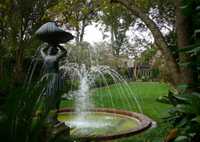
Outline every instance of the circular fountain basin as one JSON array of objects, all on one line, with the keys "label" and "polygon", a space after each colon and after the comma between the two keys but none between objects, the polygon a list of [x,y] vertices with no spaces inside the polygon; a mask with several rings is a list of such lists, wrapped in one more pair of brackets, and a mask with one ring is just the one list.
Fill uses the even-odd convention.
[{"label": "circular fountain basin", "polygon": [[127,137],[142,132],[151,127],[152,121],[147,117],[142,114],[138,113],[121,110],[112,109],[104,108],[92,109],[87,112],[79,114],[75,113],[74,109],[66,108],[68,109],[62,109],[58,111],[58,120],[65,123],[65,124],[71,128],[70,131],[70,135],[75,138],[80,139],[93,140],[97,141],[98,140],[110,140],[119,138],[123,137]]}]

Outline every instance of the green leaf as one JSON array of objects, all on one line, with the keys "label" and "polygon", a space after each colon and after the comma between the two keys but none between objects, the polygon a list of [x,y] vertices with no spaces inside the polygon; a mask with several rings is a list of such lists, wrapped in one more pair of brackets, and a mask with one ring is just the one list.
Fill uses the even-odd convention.
[{"label": "green leaf", "polygon": [[198,115],[198,116],[192,119],[192,121],[196,121],[194,122],[200,123],[200,115]]},{"label": "green leaf", "polygon": [[180,49],[177,51],[182,52],[188,52],[192,50],[196,50],[194,49],[200,47],[200,46],[199,42],[198,44],[194,44],[190,45],[185,48]]},{"label": "green leaf", "polygon": [[170,104],[171,104],[169,100],[166,96],[159,96],[161,97],[157,98],[157,101],[161,103]]},{"label": "green leaf", "polygon": [[188,138],[187,136],[178,136],[175,140],[175,142],[187,142]]},{"label": "green leaf", "polygon": [[178,104],[180,105],[177,105],[176,109],[178,109],[176,110],[183,113],[190,114],[195,113],[192,107],[188,105],[180,104],[182,105]]},{"label": "green leaf", "polygon": [[181,127],[180,128],[185,126],[189,121],[187,118],[183,118],[179,123],[177,126],[177,127]]},{"label": "green leaf", "polygon": [[188,87],[188,84],[180,84],[177,86],[178,90],[181,90],[181,92],[185,92]]},{"label": "green leaf", "polygon": [[199,53],[200,51],[200,46],[199,46],[187,52],[190,53],[191,55],[195,55]]}]

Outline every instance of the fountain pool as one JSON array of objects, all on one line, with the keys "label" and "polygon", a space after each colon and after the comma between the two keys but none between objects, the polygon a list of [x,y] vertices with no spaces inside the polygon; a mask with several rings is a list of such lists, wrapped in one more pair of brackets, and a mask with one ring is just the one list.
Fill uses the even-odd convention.
[{"label": "fountain pool", "polygon": [[111,140],[136,134],[142,132],[147,129],[151,127],[152,121],[147,117],[143,115],[138,113],[121,110],[104,108],[99,108],[88,110],[89,111],[84,113],[88,114],[83,116],[85,117],[77,117],[74,109],[66,108],[67,109],[62,109],[58,111],[58,120],[65,123],[65,124],[71,128],[70,135],[75,138],[83,140],[84,139],[89,141],[91,140],[100,141]]}]

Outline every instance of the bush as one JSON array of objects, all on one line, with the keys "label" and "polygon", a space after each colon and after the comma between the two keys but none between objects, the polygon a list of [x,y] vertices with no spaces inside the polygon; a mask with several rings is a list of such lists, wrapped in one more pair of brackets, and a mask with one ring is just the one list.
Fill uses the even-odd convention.
[{"label": "bush", "polygon": [[191,93],[192,94],[184,93],[176,95],[171,92],[170,91],[169,95],[159,99],[160,102],[172,105],[173,106],[169,111],[169,116],[166,118],[163,119],[173,125],[173,127],[177,128],[178,132],[178,135],[174,141],[175,142],[199,142],[200,138],[200,94],[195,92]]}]

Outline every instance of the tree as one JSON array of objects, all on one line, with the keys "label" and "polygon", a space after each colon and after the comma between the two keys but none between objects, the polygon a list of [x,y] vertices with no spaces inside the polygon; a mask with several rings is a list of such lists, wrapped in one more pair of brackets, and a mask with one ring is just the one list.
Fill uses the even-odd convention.
[{"label": "tree", "polygon": [[56,0],[46,0],[42,1],[36,0],[29,1],[25,0],[9,0],[1,3],[1,5],[4,9],[0,12],[3,15],[1,19],[1,25],[3,25],[2,29],[1,30],[1,34],[3,41],[1,41],[1,46],[12,49],[13,53],[13,55],[15,58],[15,63],[13,71],[13,80],[14,82],[18,82],[23,80],[23,64],[25,53],[25,49],[30,46],[32,45],[33,35],[35,31],[44,20],[43,17],[46,10],[50,5],[55,4]]},{"label": "tree", "polygon": [[97,6],[96,6],[94,1],[82,0],[60,0],[58,4],[48,9],[48,14],[55,19],[56,19],[60,22],[64,23],[68,23],[64,25],[68,28],[75,30],[76,34],[76,42],[82,42],[84,37],[85,29],[92,21],[96,15],[96,10]]},{"label": "tree", "polygon": [[[182,0],[177,0],[175,1],[176,11],[176,27],[177,41],[177,45],[179,49],[179,50],[188,47],[190,44],[191,39],[190,37],[192,36],[190,24],[191,20],[189,16],[188,15],[184,15],[182,7]],[[192,71],[190,67],[180,66],[181,74],[181,79],[182,77],[181,83],[185,83],[190,84],[193,82],[193,78]],[[191,58],[192,57],[188,56],[185,52],[180,52],[179,57],[179,62],[182,63],[186,63],[190,62]]]},{"label": "tree", "polygon": [[129,13],[129,12],[125,10],[125,8],[118,5],[113,5],[108,2],[104,2],[106,3],[101,4],[101,9],[99,10],[103,13],[102,14],[97,16],[101,17],[99,19],[101,23],[105,26],[104,31],[110,31],[111,35],[111,41],[114,55],[119,56],[120,51],[123,45],[129,42],[128,41],[126,34],[126,33],[133,22],[134,24],[134,16]]},{"label": "tree", "polygon": [[161,32],[155,22],[142,10],[135,5],[134,2],[130,1],[116,0],[112,0],[111,2],[119,3],[120,4],[127,8],[129,10],[130,10],[132,14],[140,18],[146,25],[149,28],[152,33],[154,37],[156,46],[161,50],[163,54],[169,70],[168,71],[172,76],[173,80],[174,79],[173,83],[178,84],[180,82],[180,78],[179,69],[177,64],[165,40]]}]

